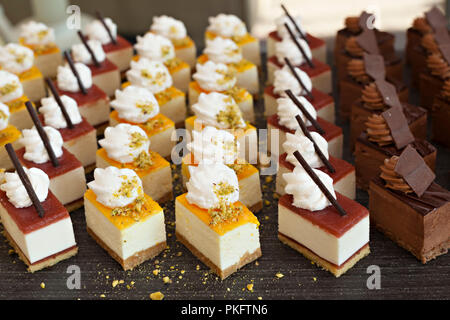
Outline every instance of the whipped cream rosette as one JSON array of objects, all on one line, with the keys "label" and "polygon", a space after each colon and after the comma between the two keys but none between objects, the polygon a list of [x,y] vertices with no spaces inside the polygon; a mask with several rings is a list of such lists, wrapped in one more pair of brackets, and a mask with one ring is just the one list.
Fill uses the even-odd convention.
[{"label": "whipped cream rosette", "polygon": [[137,36],[137,43],[133,46],[136,50],[140,57],[143,57],[153,61],[165,62],[174,58],[175,58],[175,50],[173,45],[171,41],[167,38],[163,36],[157,34],[151,33],[147,33],[143,36]]},{"label": "whipped cream rosette", "polygon": [[205,164],[207,163],[201,163],[197,166],[189,166],[190,178],[186,185],[188,191],[186,197],[189,203],[199,206],[200,208],[209,209],[217,208],[220,204],[230,205],[239,200],[239,186],[236,174],[231,168],[221,163]]},{"label": "whipped cream rosette", "polygon": [[[286,15],[283,15],[278,17],[275,21],[276,28],[278,36],[284,39],[285,38],[290,38],[290,35],[286,27],[285,28],[285,23],[287,23],[290,29],[294,31],[295,29],[296,31],[296,26],[292,23],[291,19]],[[293,17],[295,24],[299,27],[303,34],[306,34],[306,32],[302,26],[300,16],[296,16],[294,17]]]},{"label": "whipped cream rosette", "polygon": [[224,63],[222,64],[237,63],[243,59],[242,52],[238,45],[233,41],[229,39],[220,37],[217,37],[212,40],[206,40],[206,47],[204,50],[204,54],[208,55],[208,59],[216,63]]},{"label": "whipped cream rosette", "polygon": [[54,45],[55,41],[55,37],[54,30],[43,23],[34,21],[30,21],[23,24],[20,28],[20,36],[27,45],[40,46],[45,46]]},{"label": "whipped cream rosette", "polygon": [[144,123],[158,114],[160,110],[158,102],[152,92],[145,88],[131,85],[121,90],[116,90],[115,99],[111,102],[111,106],[117,111],[120,118],[135,123]]},{"label": "whipped cream rosette", "polygon": [[[50,97],[41,99],[41,106],[38,111],[44,116],[45,124],[54,128],[58,129],[67,128],[68,126],[64,116],[59,106],[54,97]],[[60,98],[68,114],[71,121],[74,125],[78,124],[82,122],[82,118],[78,108],[78,105],[76,101],[70,97],[66,95],[62,95]]]},{"label": "whipped cream rosette", "polygon": [[[331,203],[317,185],[300,165],[297,165],[292,172],[282,174],[287,184],[285,188],[286,193],[293,195],[293,205],[299,208],[314,211],[322,210],[331,205]],[[336,196],[333,185],[333,179],[328,175],[322,171],[316,169],[312,169],[313,171],[328,190],[335,199]]]},{"label": "whipped cream rosette", "polygon": [[215,163],[233,164],[237,159],[239,152],[239,142],[235,139],[234,135],[224,130],[219,130],[211,126],[207,126],[201,131],[192,131],[193,138],[192,142],[188,143],[187,147],[194,156],[195,161],[199,163],[201,162],[210,164]]},{"label": "whipped cream rosette", "polygon": [[7,45],[0,47],[0,64],[1,68],[5,70],[13,73],[18,74],[22,73],[32,68],[34,63],[34,52],[30,49],[24,46],[18,44],[12,43],[7,44]]},{"label": "whipped cream rosette", "polygon": [[[296,130],[299,126],[295,116],[299,114],[306,126],[310,126],[311,124],[310,122],[304,114],[290,98],[283,98],[285,97],[277,99],[277,114],[279,118],[279,123],[284,126],[291,130]],[[317,119],[317,113],[313,105],[303,96],[296,97],[304,107],[309,114],[315,119]]]},{"label": "whipped cream rosette", "polygon": [[207,30],[216,34],[220,36],[227,37],[241,37],[247,35],[247,30],[245,25],[241,19],[234,15],[222,13],[216,16],[208,18],[209,24]]},{"label": "whipped cream rosette", "polygon": [[[279,69],[274,72],[274,93],[282,96],[286,96],[285,90],[291,90],[294,95],[298,96],[302,95],[306,95],[307,93],[302,87],[299,83],[296,78],[288,67],[284,66],[283,68]],[[296,74],[297,74],[308,91],[311,92],[312,88],[312,82],[308,74],[297,67],[294,68]]]},{"label": "whipped cream rosette", "polygon": [[[41,164],[50,161],[50,157],[44,144],[37,130],[34,126],[32,129],[24,129],[22,132],[23,137],[19,141],[25,148],[25,152],[23,156],[25,160],[31,161],[37,164]],[[63,140],[61,135],[59,131],[49,126],[44,126],[43,128],[47,136],[54,153],[57,158],[63,156]]]},{"label": "whipped cream rosette", "polygon": [[0,70],[0,102],[6,103],[22,97],[24,93],[22,85],[18,77],[14,74],[4,70]]},{"label": "whipped cream rosette", "polygon": [[[7,171],[4,175],[4,183],[0,185],[0,189],[5,192],[10,202],[17,208],[23,208],[31,206],[33,204],[17,172],[11,173]],[[49,178],[45,172],[37,168],[31,168],[29,169],[24,167],[23,169],[28,178],[35,193],[39,201],[42,202],[46,200],[48,193],[50,182]]]},{"label": "whipped cream rosette", "polygon": [[196,121],[199,121],[203,124],[213,126],[220,129],[226,129],[245,128],[246,125],[242,117],[242,113],[233,98],[227,95],[216,92],[212,92],[210,93],[201,93],[197,103],[192,106],[192,109],[197,118]]},{"label": "whipped cream rosette", "polygon": [[88,186],[97,196],[96,200],[100,203],[110,208],[124,207],[135,202],[137,198],[143,196],[143,189],[141,180],[133,170],[125,168],[121,169],[111,166],[104,169],[100,168],[96,168],[94,172],[94,180],[88,183]]},{"label": "whipped cream rosette", "polygon": [[[73,58],[75,62],[79,62],[85,64],[93,64],[94,62],[90,53],[86,47],[83,43],[73,45],[71,50]],[[102,62],[106,59],[106,55],[103,49],[101,41],[91,39],[86,42],[92,51],[95,57],[100,64]]]},{"label": "whipped cream rosette", "polygon": [[[306,60],[299,49],[293,40],[289,38],[284,38],[283,40],[276,43],[275,46],[275,55],[277,58],[279,63],[283,64],[285,63],[284,58],[288,58],[292,64],[297,66],[302,64],[306,62]],[[310,48],[308,44],[305,40],[301,39],[297,39],[300,45],[308,58],[312,60],[312,53]]]},{"label": "whipped cream rosette", "polygon": [[168,88],[172,86],[172,78],[166,66],[162,62],[158,61],[151,61],[145,58],[140,58],[139,61],[131,61],[131,66],[130,70],[126,74],[128,79],[131,84],[137,86],[144,87],[154,94],[163,91]]},{"label": "whipped cream rosette", "polygon": [[[313,143],[310,139],[303,135],[301,129],[297,129],[295,134],[287,133],[286,136],[286,140],[283,144],[284,150],[287,154],[286,160],[296,166],[300,165],[297,160],[293,154],[295,151],[299,151],[308,164],[313,168],[319,168],[325,166],[315,150]],[[309,132],[314,141],[327,159],[329,159],[328,147],[328,143],[321,135],[316,132]]]},{"label": "whipped cream rosette", "polygon": [[153,17],[152,26],[151,24],[150,30],[155,33],[170,39],[173,40],[179,40],[184,39],[187,35],[187,31],[185,26],[183,22],[172,17],[166,15],[157,16]]},{"label": "whipped cream rosette", "polygon": [[[62,90],[72,92],[76,92],[80,91],[79,85],[76,77],[73,73],[69,65],[63,66],[58,66],[57,75],[57,81],[58,87]],[[91,88],[93,84],[91,71],[88,66],[82,63],[78,62],[74,64],[74,66],[78,73],[82,82],[83,86],[87,89]]]},{"label": "whipped cream rosette", "polygon": [[[102,45],[110,43],[111,39],[107,31],[104,26],[100,20],[95,20],[86,26],[85,31],[89,39],[100,41]],[[109,18],[104,18],[104,20],[109,29],[111,33],[113,38],[116,39],[117,37],[117,25]]]},{"label": "whipped cream rosette", "polygon": [[203,64],[197,64],[196,69],[196,73],[192,76],[197,82],[202,89],[209,91],[223,91],[232,89],[235,85],[237,80],[234,71],[229,68],[226,64],[220,63],[216,63],[212,61],[208,61]]}]

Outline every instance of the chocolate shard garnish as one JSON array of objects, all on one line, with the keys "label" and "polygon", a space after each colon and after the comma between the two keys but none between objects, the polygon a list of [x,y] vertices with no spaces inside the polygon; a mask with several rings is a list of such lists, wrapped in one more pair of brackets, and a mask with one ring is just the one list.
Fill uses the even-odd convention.
[{"label": "chocolate shard garnish", "polygon": [[402,152],[394,169],[395,172],[401,176],[416,194],[419,197],[421,197],[435,179],[435,175],[431,169],[427,165],[423,159],[415,149],[410,145],[408,145],[403,152]]},{"label": "chocolate shard garnish", "polygon": [[51,145],[47,135],[39,119],[35,109],[34,108],[30,101],[27,101],[26,104],[27,109],[31,117],[40,137],[42,140],[50,159],[54,167],[58,167],[59,166],[59,162],[57,158]]},{"label": "chocolate shard garnish", "polygon": [[395,86],[391,84],[383,79],[377,79],[375,82],[376,85],[378,90],[383,98],[384,103],[390,107],[394,107],[401,108],[402,106],[397,94]]},{"label": "chocolate shard garnish", "polygon": [[363,48],[363,50],[371,54],[379,54],[379,50],[376,39],[374,31],[370,29],[364,29],[362,33],[356,37],[356,40],[359,45]]},{"label": "chocolate shard garnish", "polygon": [[315,151],[330,173],[334,173],[336,172],[334,168],[323,153],[315,141],[312,137],[304,122],[302,118],[297,114],[295,117],[303,133],[313,144]]},{"label": "chocolate shard garnish", "polygon": [[407,120],[403,112],[402,108],[391,107],[391,108],[385,111],[381,114],[389,128],[392,137],[396,146],[396,148],[400,150],[409,144],[415,141],[415,139],[409,128]]},{"label": "chocolate shard garnish", "polygon": [[11,144],[9,142],[4,146],[13,164],[22,183],[38,214],[41,218],[44,216],[45,212],[32,186],[32,185],[24,171],[22,166]]},{"label": "chocolate shard garnish", "polygon": [[447,63],[448,64],[450,64],[450,43],[444,43],[446,44],[441,44],[439,45],[439,49],[443,57]]},{"label": "chocolate shard garnish", "polygon": [[433,29],[435,31],[441,28],[443,28],[447,29],[447,20],[444,14],[436,6],[432,6],[434,7],[425,13],[425,17],[428,23]]},{"label": "chocolate shard garnish", "polygon": [[333,206],[334,206],[341,216],[345,216],[347,213],[329,191],[327,187],[324,185],[320,179],[306,161],[301,155],[298,151],[294,151],[293,155],[295,156],[298,161],[299,162],[310,177],[323,193],[327,198]]},{"label": "chocolate shard garnish", "polygon": [[289,60],[289,59],[285,57],[284,60],[291,72],[294,76],[304,91],[306,91],[307,95],[310,100],[314,100],[314,96],[313,96],[311,91],[306,88],[306,86],[303,82],[300,77],[295,70],[294,66],[292,64]]},{"label": "chocolate shard garnish", "polygon": [[312,124],[322,136],[325,132],[318,122],[317,121],[305,108],[302,104],[292,92],[289,88],[288,90],[284,90],[287,95],[293,102],[301,111],[305,116]]},{"label": "chocolate shard garnish", "polygon": [[103,17],[99,11],[96,11],[96,15],[98,20],[102,23],[108,34],[113,44],[117,45],[117,41],[113,36]]},{"label": "chocolate shard garnish", "polygon": [[306,36],[302,31],[298,25],[295,20],[290,14],[287,9],[283,4],[281,4],[281,8],[282,8],[286,15],[292,23],[294,26],[296,30],[302,39],[309,43],[309,42]]},{"label": "chocolate shard garnish", "polygon": [[[373,14],[370,14],[365,11],[363,11],[360,16],[359,19],[359,25],[362,30],[369,29],[369,27],[368,23],[369,19],[372,19],[371,23],[373,24],[375,18]],[[372,17],[373,15],[373,19]]]},{"label": "chocolate shard garnish", "polygon": [[369,54],[365,52],[364,51],[363,57],[364,65],[366,74],[370,76],[371,78],[375,80],[380,79],[385,79],[386,73],[384,59],[382,55],[376,54]]},{"label": "chocolate shard garnish", "polygon": [[83,94],[86,95],[87,93],[87,91],[82,82],[78,72],[75,67],[74,63],[68,51],[66,51],[65,50],[64,55],[68,63],[70,68],[71,68],[72,72],[76,78],[80,89]]},{"label": "chocolate shard garnish", "polygon": [[100,67],[100,64],[92,49],[88,43],[87,42],[85,37],[81,31],[79,30],[77,33],[80,39],[85,47],[88,51],[96,67]]},{"label": "chocolate shard garnish", "polygon": [[305,50],[304,49],[299,42],[297,38],[292,31],[287,23],[284,23],[285,28],[287,29],[293,42],[294,42],[300,51],[303,57],[306,61],[308,65],[312,68],[314,68],[315,67],[311,60],[306,54]]},{"label": "chocolate shard garnish", "polygon": [[450,43],[450,37],[447,28],[441,28],[437,30],[436,29],[434,36],[435,39],[438,45],[444,45]]},{"label": "chocolate shard garnish", "polygon": [[66,110],[65,106],[62,101],[59,94],[54,86],[54,85],[50,78],[45,78],[46,82],[51,91],[54,98],[60,108],[63,115],[65,119],[68,126],[68,128],[72,129],[75,127],[74,126],[69,115]]}]

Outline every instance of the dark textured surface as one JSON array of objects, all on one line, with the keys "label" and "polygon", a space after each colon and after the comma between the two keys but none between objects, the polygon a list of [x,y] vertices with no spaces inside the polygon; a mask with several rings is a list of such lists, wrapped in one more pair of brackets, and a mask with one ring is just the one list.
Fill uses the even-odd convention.
[{"label": "dark textured surface", "polygon": [[[165,206],[169,248],[154,260],[146,262],[132,271],[123,272],[119,265],[88,236],[82,210],[72,213],[72,217],[79,250],[78,255],[51,268],[33,274],[27,273],[24,265],[15,254],[8,254],[10,247],[5,241],[0,241],[0,299],[148,299],[151,292],[160,291],[165,295],[165,299],[255,299],[329,299],[448,299],[450,290],[450,253],[423,265],[410,254],[375,230],[371,230],[371,254],[338,279],[313,265],[297,252],[282,244],[277,237],[277,204],[273,197],[274,181],[266,182],[265,177],[261,177],[264,197],[268,202],[258,217],[261,223],[261,244],[263,254],[257,264],[252,263],[223,281],[213,274],[176,240],[174,234],[174,212],[172,203]],[[448,189],[450,188],[450,151],[438,145],[437,167],[437,182]],[[69,290],[65,284],[69,276],[66,272],[69,265],[78,265],[81,270],[81,290]],[[381,268],[381,290],[368,290],[366,284],[368,277],[367,268],[375,264]],[[338,120],[337,124],[343,127],[345,136],[344,159],[352,161],[348,146],[349,125]],[[265,127],[262,111],[263,104],[260,100],[257,105],[258,127]],[[368,195],[365,191],[357,190],[357,200],[367,207]],[[177,179],[175,193],[180,194],[179,186],[181,181]],[[125,282],[112,287],[113,280],[122,280]],[[165,275],[173,282],[166,285],[163,281]],[[245,287],[250,283],[254,284],[252,293]],[[156,269],[161,271],[156,277],[152,272]],[[283,278],[276,278],[277,273],[284,274]],[[173,172],[179,176],[179,168]],[[45,282],[45,290],[39,285]],[[418,98],[413,94],[412,102]]]}]

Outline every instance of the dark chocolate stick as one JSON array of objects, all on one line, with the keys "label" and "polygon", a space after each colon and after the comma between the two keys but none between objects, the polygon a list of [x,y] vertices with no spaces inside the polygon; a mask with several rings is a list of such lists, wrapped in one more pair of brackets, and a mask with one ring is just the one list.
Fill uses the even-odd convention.
[{"label": "dark chocolate stick", "polygon": [[299,76],[295,71],[295,69],[293,65],[291,63],[288,58],[285,57],[284,60],[285,62],[288,66],[294,76],[302,88],[302,89],[306,91],[307,95],[310,100],[314,100],[314,96],[313,96],[311,91],[307,89],[305,84],[303,82]]},{"label": "dark chocolate stick", "polygon": [[315,67],[311,60],[306,54],[306,53],[303,48],[300,44],[287,23],[284,23],[284,24],[288,31],[292,40],[296,45],[301,52],[303,56],[307,62],[310,67],[313,68]]},{"label": "dark chocolate stick", "polygon": [[334,206],[341,216],[345,216],[347,214],[346,212],[338,202],[332,195],[327,188],[305,160],[297,150],[293,154],[311,178],[316,184],[331,203]]},{"label": "dark chocolate stick", "polygon": [[54,167],[58,167],[59,166],[59,162],[54,152],[47,135],[41,123],[35,110],[30,101],[27,101],[26,104],[27,109],[39,134],[39,135],[42,140],[47,152]]},{"label": "dark chocolate stick", "polygon": [[80,39],[85,47],[88,51],[96,67],[100,67],[100,64],[95,55],[92,49],[87,42],[85,37],[81,31],[79,30],[77,33]]},{"label": "dark chocolate stick", "polygon": [[63,115],[69,128],[73,130],[74,126],[61,99],[53,83],[50,78],[45,78],[46,82],[51,91],[54,98],[60,108]]},{"label": "dark chocolate stick", "polygon": [[334,168],[318,146],[314,139],[312,137],[304,122],[298,114],[295,117],[303,133],[313,144],[315,151],[321,160],[327,168],[331,174],[336,172]]},{"label": "dark chocolate stick", "polygon": [[287,16],[294,26],[296,30],[299,34],[303,40],[305,40],[308,44],[309,42],[306,36],[302,31],[298,25],[295,20],[289,13],[286,7],[282,4],[281,3],[281,8],[282,8],[286,15]]},{"label": "dark chocolate stick", "polygon": [[321,135],[322,135],[326,132],[323,129],[317,121],[305,108],[302,104],[292,92],[289,88],[288,90],[284,90],[287,95],[293,102],[301,111],[305,116],[312,124]]},{"label": "dark chocolate stick", "polygon": [[72,72],[76,78],[80,89],[85,96],[87,93],[87,91],[82,82],[78,72],[75,67],[74,63],[68,51],[65,51],[64,54],[65,57],[72,71]]},{"label": "dark chocolate stick", "polygon": [[96,11],[96,15],[98,19],[102,23],[108,34],[113,44],[117,45],[117,41],[113,36],[103,17],[99,11]]},{"label": "dark chocolate stick", "polygon": [[27,176],[11,144],[9,142],[4,146],[17,172],[20,179],[28,194],[28,195],[32,202],[38,214],[41,219],[44,215],[44,210]]}]

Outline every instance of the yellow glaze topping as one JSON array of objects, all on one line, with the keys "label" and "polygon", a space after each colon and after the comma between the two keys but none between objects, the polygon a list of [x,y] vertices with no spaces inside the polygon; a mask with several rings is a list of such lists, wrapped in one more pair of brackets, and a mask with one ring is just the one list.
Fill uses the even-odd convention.
[{"label": "yellow glaze topping", "polygon": [[132,125],[136,125],[142,128],[147,134],[150,137],[173,127],[174,129],[175,125],[174,122],[167,117],[160,113],[159,113],[154,117],[148,120],[144,123],[134,123],[120,118],[117,111],[113,110],[110,114],[110,118],[120,123],[127,123]]},{"label": "yellow glaze topping", "polygon": [[[239,138],[245,135],[254,130],[256,130],[256,128],[248,122],[246,122],[246,128],[238,129],[229,129],[227,130],[231,130],[235,138]],[[190,129],[194,129],[194,124],[197,117],[195,116],[190,116],[192,117],[188,117],[185,121],[185,127]],[[205,125],[202,125],[202,127],[197,129],[203,129]]]},{"label": "yellow glaze topping", "polygon": [[[242,36],[228,37],[229,38],[233,40],[238,46],[242,46],[249,43],[256,41],[258,40],[252,36],[248,33],[246,35]],[[205,38],[209,40],[211,40],[218,36],[218,35],[213,32],[209,31],[206,31],[205,34]],[[228,38],[227,37],[223,37],[226,38]]]},{"label": "yellow glaze topping", "polygon": [[107,162],[112,166],[116,167],[121,169],[126,168],[133,170],[137,173],[139,177],[145,176],[162,168],[170,166],[170,163],[162,157],[157,153],[149,150],[151,161],[152,161],[152,165],[145,169],[140,169],[133,163],[121,163],[110,158],[107,154],[105,148],[99,148],[96,153],[99,156]]},{"label": "yellow glaze topping", "polygon": [[26,108],[25,102],[29,101],[28,97],[24,95],[23,96],[19,98],[6,103],[6,105],[8,105],[10,112],[11,113],[16,112],[22,109]]},{"label": "yellow glaze topping", "polygon": [[91,202],[117,229],[122,230],[130,227],[136,223],[143,222],[149,217],[162,211],[162,209],[157,202],[153,201],[150,196],[144,194],[145,203],[143,203],[141,212],[138,215],[140,220],[137,220],[130,216],[122,215],[112,215],[112,208],[107,207],[100,203],[96,199],[96,194],[90,189],[86,191],[85,196],[85,201],[87,200]]},{"label": "yellow glaze topping", "polygon": [[0,131],[0,146],[2,146],[2,147],[8,143],[11,143],[15,141],[21,137],[21,133],[15,126],[9,125],[4,129],[5,130]]},{"label": "yellow glaze topping", "polygon": [[[236,72],[241,73],[246,71],[256,66],[248,60],[242,59],[242,60],[236,63],[230,63],[229,62],[228,67],[233,68]],[[207,62],[209,59],[208,55],[204,54],[203,54],[198,57],[197,61],[199,64],[203,64]]]},{"label": "yellow glaze topping", "polygon": [[178,201],[186,208],[192,213],[196,215],[198,218],[219,235],[223,235],[232,230],[247,223],[251,223],[255,224],[259,227],[259,221],[248,208],[239,202],[234,203],[234,206],[242,208],[242,210],[238,217],[236,221],[229,221],[223,222],[213,225],[210,224],[211,220],[211,216],[207,209],[204,209],[197,206],[189,203],[186,199],[187,192],[177,197],[176,201]]}]

